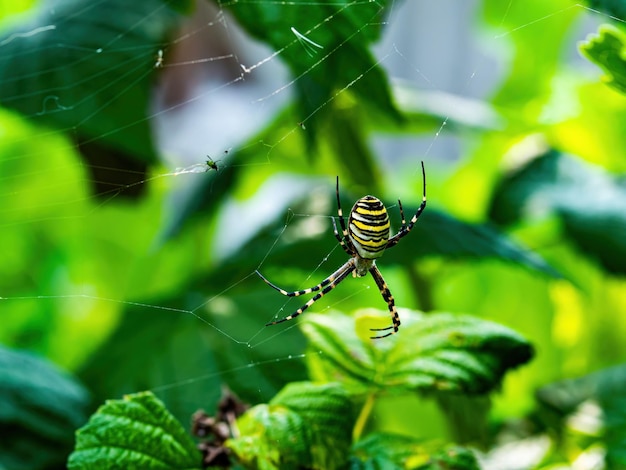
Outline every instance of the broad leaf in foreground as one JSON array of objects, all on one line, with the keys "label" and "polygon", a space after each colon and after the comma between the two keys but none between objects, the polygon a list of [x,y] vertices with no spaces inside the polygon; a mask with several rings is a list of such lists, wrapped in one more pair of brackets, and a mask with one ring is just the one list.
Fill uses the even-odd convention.
[{"label": "broad leaf in foreground", "polygon": [[70,456],[68,463],[69,469],[107,469],[114,468],[137,469],[193,469],[201,467],[201,456],[193,441],[180,424],[150,391],[126,396],[121,400],[109,400],[92,416],[87,424],[77,432],[75,450]]},{"label": "broad leaf in foreground", "polygon": [[257,405],[246,412],[238,421],[239,437],[231,440],[226,443],[235,453],[240,461],[255,468],[266,469],[297,468],[321,468],[330,469],[342,467],[347,459],[354,420],[352,404],[345,390],[339,385],[333,383],[318,385],[307,382],[296,382],[288,385],[267,404]]},{"label": "broad leaf in foreground", "polygon": [[375,390],[390,392],[412,391],[425,392],[446,391],[483,394],[491,391],[498,386],[506,372],[529,361],[533,355],[533,347],[522,336],[504,326],[470,316],[444,313],[423,314],[401,310],[402,326],[398,334],[376,343],[369,339],[370,333],[369,328],[380,327],[376,320],[388,321],[388,313],[361,316],[355,323],[353,317],[337,312],[326,315],[308,314],[306,322],[302,321],[302,328],[310,343],[311,350],[322,353],[308,355],[312,377],[322,380],[342,380],[357,393]]}]

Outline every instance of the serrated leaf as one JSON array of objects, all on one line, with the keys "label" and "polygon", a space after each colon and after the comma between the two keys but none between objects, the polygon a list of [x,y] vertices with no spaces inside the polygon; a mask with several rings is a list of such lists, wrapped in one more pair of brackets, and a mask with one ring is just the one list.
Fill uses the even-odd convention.
[{"label": "serrated leaf", "polygon": [[[56,128],[77,130],[83,142],[101,139],[107,146],[118,149],[148,161],[154,159],[154,149],[147,113],[149,109],[150,83],[160,45],[166,43],[167,35],[177,23],[180,17],[167,3],[160,0],[147,0],[129,3],[122,0],[109,0],[105,2],[91,2],[83,0],[49,0],[40,3],[39,8],[10,30],[4,31],[0,41],[3,45],[0,60],[0,101],[3,106],[15,109],[33,120]],[[25,31],[38,32],[26,37],[12,36]]]},{"label": "serrated leaf", "polygon": [[309,339],[311,349],[323,353],[309,357],[312,372],[321,379],[341,379],[358,392],[372,391],[399,392],[405,390],[426,392],[449,391],[468,393],[487,393],[499,385],[503,376],[508,370],[528,362],[534,353],[531,345],[520,335],[501,325],[469,316],[443,313],[424,315],[404,310],[401,314],[402,326],[398,334],[392,338],[376,342],[358,337],[353,317],[336,312],[327,315],[307,314],[307,321],[302,324],[303,331]]},{"label": "serrated leaf", "polygon": [[564,232],[581,250],[598,259],[607,270],[616,273],[626,273],[626,180],[612,175],[573,156],[552,151],[538,157],[503,180],[495,192],[490,211],[490,217],[497,222],[504,224],[515,222],[523,218],[534,219],[544,218],[549,215],[555,215],[562,220]]},{"label": "serrated leaf", "polygon": [[3,437],[0,441],[0,468],[49,468],[62,465],[72,447],[74,430],[87,420],[88,393],[78,381],[59,370],[50,363],[25,352],[20,352],[0,347],[0,433]]},{"label": "serrated leaf", "polygon": [[580,52],[584,55],[591,61],[597,64],[607,74],[603,76],[603,81],[622,93],[626,93],[626,35],[620,30],[610,25],[602,25],[597,35],[589,35],[585,41],[579,44]]},{"label": "serrated leaf", "polygon": [[150,391],[126,396],[122,400],[110,400],[100,407],[85,426],[76,433],[76,446],[68,461],[68,469],[109,469],[113,468],[136,469],[185,469],[200,468],[202,458],[192,439],[158,399]]},{"label": "serrated leaf", "polygon": [[351,402],[347,394],[340,385],[331,383],[322,385],[318,385],[307,382],[298,382],[287,385],[269,404],[255,406],[243,415],[238,421],[240,437],[228,441],[228,446],[235,451],[239,459],[244,463],[267,469],[306,467],[330,469],[342,467],[346,462],[351,439],[351,433],[354,422],[354,415]]}]

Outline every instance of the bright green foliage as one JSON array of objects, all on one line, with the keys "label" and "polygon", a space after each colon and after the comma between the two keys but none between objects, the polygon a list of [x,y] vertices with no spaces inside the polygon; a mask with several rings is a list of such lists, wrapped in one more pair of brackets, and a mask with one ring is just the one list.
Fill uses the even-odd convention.
[{"label": "bright green foliage", "polygon": [[288,385],[266,405],[258,405],[247,412],[237,423],[241,437],[230,440],[228,446],[234,450],[240,460],[253,468],[266,469],[303,468],[329,469],[342,468],[348,458],[354,415],[353,407],[348,395],[339,384],[328,383],[323,385],[318,385],[307,382],[296,382]]},{"label": "bright green foliage", "polygon": [[621,30],[609,25],[601,25],[598,35],[592,35],[584,42],[580,44],[580,51],[590,60],[598,65],[604,70],[606,74],[603,78],[606,83],[623,93],[626,93],[626,34]]},{"label": "bright green foliage", "polygon": [[0,468],[42,468],[62,465],[73,444],[72,432],[87,420],[88,393],[75,379],[60,371],[52,364],[29,354],[0,347],[0,436]]},{"label": "bright green foliage", "polygon": [[368,392],[396,393],[409,391],[430,392],[451,391],[469,393],[486,393],[497,387],[506,371],[529,361],[534,353],[532,347],[523,337],[506,327],[470,316],[441,313],[425,315],[412,312],[400,311],[402,326],[395,340],[381,344],[362,339],[357,332],[365,331],[372,326],[372,317],[361,317],[355,325],[354,317],[335,312],[331,315],[308,314],[308,321],[302,325],[312,351],[320,350],[322,354],[310,356],[310,366],[314,377],[320,380],[341,379],[351,388],[361,393]]},{"label": "bright green foliage", "polygon": [[126,396],[122,400],[108,400],[90,419],[88,423],[77,432],[75,450],[69,458],[68,465],[70,469],[183,469],[200,468],[201,457],[192,440],[180,424],[171,416],[162,403],[150,391]]}]

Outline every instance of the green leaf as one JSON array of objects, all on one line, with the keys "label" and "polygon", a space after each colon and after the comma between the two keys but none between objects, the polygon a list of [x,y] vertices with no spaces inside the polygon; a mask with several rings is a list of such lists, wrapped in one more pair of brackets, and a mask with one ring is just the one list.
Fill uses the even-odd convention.
[{"label": "green leaf", "polygon": [[[389,393],[407,391],[435,392],[446,391],[469,393],[486,393],[496,388],[507,371],[529,361],[534,353],[532,347],[523,337],[506,327],[470,316],[441,313],[424,315],[404,310],[401,313],[402,325],[398,334],[388,339],[376,341],[366,339],[370,334],[369,328],[379,327],[375,317],[363,315],[356,321],[350,316],[335,311],[328,315],[308,314],[306,322],[302,322],[302,328],[310,343],[311,350],[322,353],[308,356],[312,375],[320,380],[341,379],[355,391],[361,393],[375,391]],[[380,314],[388,322],[388,314]]]},{"label": "green leaf", "polygon": [[307,382],[298,382],[287,385],[269,404],[258,405],[246,412],[238,421],[240,437],[230,440],[227,444],[244,464],[252,465],[256,468],[270,469],[287,468],[317,468],[332,469],[342,467],[346,462],[351,439],[351,433],[354,422],[354,412],[348,395],[340,385],[332,383],[318,385]]},{"label": "green leaf", "polygon": [[620,30],[610,25],[602,25],[597,35],[589,35],[586,41],[579,43],[580,52],[603,69],[606,74],[602,77],[604,82],[616,89],[622,93],[626,93],[626,34]]},{"label": "green leaf", "polygon": [[[435,209],[427,208],[408,237],[391,250],[385,252],[384,261],[401,263],[419,256],[438,255],[453,258],[472,258],[476,259],[493,258],[509,262],[556,277],[560,277],[559,273],[537,254],[519,244],[493,226],[485,224],[475,224],[462,221]],[[416,213],[417,207],[408,207],[404,209],[406,214]]]},{"label": "green leaf", "polygon": [[[96,140],[146,161],[154,160],[154,151],[148,114],[150,87],[158,52],[181,16],[161,0],[93,2],[82,0],[50,0],[40,2],[39,8],[12,29],[5,31],[1,39],[3,53],[0,57],[0,101],[3,106],[17,110],[36,122],[66,130],[76,129],[83,144]],[[10,39],[16,32],[35,31],[39,33],[23,38]]]},{"label": "green leaf", "polygon": [[87,420],[88,393],[78,381],[59,370],[50,363],[29,354],[0,347],[0,429],[0,435],[4,436],[0,442],[0,468],[48,468],[62,465],[72,448],[74,430]]},{"label": "green leaf", "polygon": [[590,7],[597,11],[605,13],[611,16],[613,20],[621,21],[626,21],[626,4],[621,0],[588,0],[587,2]]},{"label": "green leaf", "polygon": [[183,469],[200,468],[201,456],[191,438],[157,398],[150,391],[125,396],[123,400],[109,400],[99,408],[86,425],[77,432],[75,450],[68,460],[68,469],[109,469],[113,468],[138,469]]},{"label": "green leaf", "polygon": [[507,176],[494,193],[490,214],[491,218],[499,223],[509,224],[525,218],[530,220],[544,218],[550,215],[557,215],[563,223],[563,231],[582,251],[595,258],[609,271],[622,274],[626,272],[626,180],[612,175],[575,157],[551,151],[534,159],[530,163]]},{"label": "green leaf", "polygon": [[480,470],[480,467],[474,454],[471,450],[457,446],[452,445],[438,451],[437,453],[433,455],[431,461],[426,465],[418,468],[421,470]]},{"label": "green leaf", "polygon": [[381,469],[398,470],[408,468],[424,470],[433,470],[437,469],[448,470],[476,470],[480,468],[473,453],[469,450],[458,446],[445,445],[435,442],[427,442],[408,436],[385,433],[373,433],[358,442],[353,447],[353,453],[357,457],[353,458],[351,470]]},{"label": "green leaf", "polygon": [[[607,450],[606,460],[607,468],[624,468],[626,462],[626,364],[621,364],[600,370],[579,378],[560,381],[543,387],[537,391],[537,398],[541,406],[539,416],[545,420],[551,418],[554,426],[558,428],[567,423],[564,418],[575,413],[581,404],[592,403],[602,411],[598,417],[603,428],[604,440]],[[589,422],[588,418],[583,422]]]},{"label": "green leaf", "polygon": [[[400,115],[395,108],[385,74],[368,48],[380,37],[381,27],[388,2],[357,3],[346,1],[328,3],[294,2],[286,4],[275,4],[259,2],[219,2],[232,12],[242,26],[255,38],[265,42],[274,50],[280,52],[280,56],[290,68],[295,81],[295,88],[299,95],[300,112],[303,118],[313,115],[312,119],[323,120],[324,113],[315,113],[336,96],[337,92],[348,87],[359,99],[396,120],[400,119]],[[306,41],[300,40],[292,28],[322,48],[306,48]],[[307,128],[315,133],[315,122],[306,121]]]}]

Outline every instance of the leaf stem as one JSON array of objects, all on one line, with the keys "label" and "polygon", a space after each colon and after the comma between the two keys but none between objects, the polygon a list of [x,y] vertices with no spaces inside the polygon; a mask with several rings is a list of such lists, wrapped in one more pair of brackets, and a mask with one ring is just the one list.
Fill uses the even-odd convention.
[{"label": "leaf stem", "polygon": [[369,393],[363,405],[355,423],[353,430],[353,442],[357,442],[360,438],[363,433],[365,427],[374,405],[375,399],[375,393]]}]

